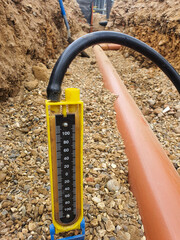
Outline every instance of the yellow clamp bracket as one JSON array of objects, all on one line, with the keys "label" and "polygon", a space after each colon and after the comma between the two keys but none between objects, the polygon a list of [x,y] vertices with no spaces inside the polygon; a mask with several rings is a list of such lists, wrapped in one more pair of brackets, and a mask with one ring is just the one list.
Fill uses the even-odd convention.
[{"label": "yellow clamp bracket", "polygon": [[64,232],[76,229],[80,229],[80,225],[83,218],[83,146],[83,103],[80,99],[80,93],[79,89],[73,88],[67,88],[65,91],[65,100],[58,102],[46,101],[46,110],[48,134],[49,161],[50,169],[51,194],[52,206],[52,218],[56,233]]}]

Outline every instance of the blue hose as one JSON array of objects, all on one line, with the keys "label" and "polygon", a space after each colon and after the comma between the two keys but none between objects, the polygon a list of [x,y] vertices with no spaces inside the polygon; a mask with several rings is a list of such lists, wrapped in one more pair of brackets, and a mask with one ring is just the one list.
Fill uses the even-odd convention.
[{"label": "blue hose", "polygon": [[70,38],[71,37],[70,28],[67,18],[65,10],[64,5],[62,0],[59,0],[59,2],[61,10],[62,15],[64,19],[65,24],[68,32],[68,38]]},{"label": "blue hose", "polygon": [[61,0],[59,0],[59,2],[61,10],[63,17],[66,16],[65,7],[64,9],[63,1]]}]

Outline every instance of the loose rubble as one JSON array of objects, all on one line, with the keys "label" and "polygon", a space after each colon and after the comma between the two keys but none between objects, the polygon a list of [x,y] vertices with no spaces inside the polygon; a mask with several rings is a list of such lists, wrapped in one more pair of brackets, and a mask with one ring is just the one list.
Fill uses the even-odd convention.
[{"label": "loose rubble", "polygon": [[[81,97],[84,102],[85,111],[84,116],[84,212],[86,223],[86,239],[109,239],[116,238],[123,229],[122,225],[127,226],[125,230],[134,237],[131,233],[131,226],[135,226],[137,239],[141,239],[143,235],[141,219],[138,211],[137,204],[132,194],[129,189],[128,180],[128,164],[127,159],[124,153],[124,146],[116,127],[115,117],[115,113],[113,109],[113,101],[117,98],[104,89],[100,74],[95,65],[90,63],[94,57],[90,59],[84,59],[79,57],[75,59],[66,76],[63,88],[68,87],[79,87],[81,91]],[[25,82],[24,87],[16,98],[8,98],[10,100],[1,104],[1,128],[3,128],[1,139],[0,177],[1,183],[1,198],[0,213],[2,221],[0,227],[1,238],[6,239],[50,239],[49,232],[49,226],[51,223],[51,205],[47,141],[46,120],[44,103],[46,96],[45,90],[48,84],[48,80],[40,79],[38,85],[28,90]],[[50,71],[47,71],[46,79],[49,79]]]},{"label": "loose rubble", "polygon": [[[113,103],[116,97],[104,89],[101,76],[95,65],[90,63],[95,60],[91,51],[91,59],[76,58],[70,67],[64,81],[62,99],[64,95],[64,87],[78,87],[81,91],[81,98],[84,102],[84,202],[84,213],[86,224],[86,239],[105,240],[119,239],[132,240],[145,240],[144,232],[136,201],[129,188],[128,179],[128,161],[124,151],[124,144],[117,130]],[[51,205],[47,141],[45,109],[44,104],[46,97],[45,91],[48,82],[41,79],[37,87],[27,91],[25,83],[23,90],[17,97],[1,104],[1,135],[0,179],[1,193],[0,216],[2,220],[0,227],[0,233],[1,239],[50,239],[49,232],[49,226],[51,222]],[[151,127],[166,150],[176,169],[180,173],[180,166],[178,145],[180,134],[175,130],[179,128],[179,117],[176,116],[179,111],[180,102],[176,91],[172,85],[160,71],[156,69],[139,69],[139,65],[130,58],[124,58],[120,52],[107,52],[110,58],[139,106],[144,113]],[[170,109],[167,113],[162,112],[168,105]],[[47,80],[51,72],[47,71]],[[154,111],[160,107],[161,111]]]},{"label": "loose rubble", "polygon": [[[106,29],[113,30],[123,32],[137,38],[152,47],[157,51],[171,63],[176,69],[180,70],[180,57],[179,59],[180,51],[180,7],[179,0],[136,0],[138,1],[130,0],[126,1],[116,0],[113,6],[108,24]],[[142,66],[152,66],[152,62],[147,60],[144,56],[130,49],[124,49],[125,57],[127,53],[135,57],[139,61]]]}]

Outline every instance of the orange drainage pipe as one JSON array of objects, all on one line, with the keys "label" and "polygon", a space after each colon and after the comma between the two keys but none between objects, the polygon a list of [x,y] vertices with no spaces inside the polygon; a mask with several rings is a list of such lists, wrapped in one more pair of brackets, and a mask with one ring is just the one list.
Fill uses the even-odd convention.
[{"label": "orange drainage pipe", "polygon": [[94,49],[99,68],[103,76],[105,87],[114,93],[118,95],[118,97],[115,102],[115,109],[117,113],[117,120],[118,128],[124,140],[125,144],[126,153],[129,160],[129,181],[133,192],[137,200],[145,231],[146,238],[149,240],[180,240],[180,178],[159,142],[150,128],[148,124],[132,98],[109,60],[103,51],[99,46],[95,46]]},{"label": "orange drainage pipe", "polygon": [[104,50],[119,50],[121,47],[121,45],[117,44],[108,44],[110,43],[106,44],[107,43],[103,44],[99,44],[100,47]]}]

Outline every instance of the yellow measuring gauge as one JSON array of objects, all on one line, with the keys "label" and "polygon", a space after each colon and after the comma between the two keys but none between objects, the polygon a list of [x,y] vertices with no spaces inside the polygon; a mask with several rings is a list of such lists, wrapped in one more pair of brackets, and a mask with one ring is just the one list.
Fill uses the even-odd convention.
[{"label": "yellow measuring gauge", "polygon": [[65,91],[65,100],[58,102],[46,101],[46,110],[48,134],[49,159],[51,188],[52,210],[52,218],[56,233],[63,232],[75,229],[80,229],[80,225],[83,218],[83,166],[82,162],[83,146],[83,103],[80,99],[80,93],[79,89],[73,88],[67,88]]}]

